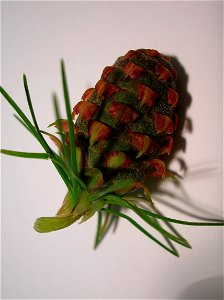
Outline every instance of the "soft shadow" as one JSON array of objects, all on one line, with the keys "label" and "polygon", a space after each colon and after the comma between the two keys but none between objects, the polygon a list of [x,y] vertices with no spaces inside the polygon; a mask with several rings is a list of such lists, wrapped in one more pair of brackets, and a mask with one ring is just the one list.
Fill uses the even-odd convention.
[{"label": "soft shadow", "polygon": [[[179,157],[178,153],[187,151],[187,142],[183,135],[184,132],[193,133],[193,123],[191,119],[187,114],[187,112],[192,102],[192,98],[188,90],[189,77],[184,67],[179,61],[177,57],[168,55],[167,56],[171,57],[171,61],[177,71],[177,78],[176,87],[179,97],[179,101],[176,108],[179,118],[178,129],[174,132],[173,137],[174,141],[171,155],[163,158],[168,170],[172,161],[176,161],[179,163],[180,169],[184,177],[188,172],[188,165],[186,161]],[[201,207],[195,199],[191,199],[185,188],[182,180],[173,181],[174,185],[172,190],[165,189],[160,181],[151,178],[147,181],[147,185],[150,191],[153,195],[153,199],[166,205],[182,213],[200,220],[209,221],[223,221],[221,217],[207,209]],[[209,176],[214,171],[215,167],[209,168],[203,165],[199,170],[195,170],[193,176]],[[176,200],[176,203],[164,200],[164,196]],[[177,203],[186,205],[186,209],[180,208]],[[179,190],[180,193],[175,193]]]},{"label": "soft shadow", "polygon": [[176,69],[177,71],[177,78],[176,89],[179,96],[179,101],[177,106],[176,109],[179,116],[179,121],[177,131],[173,134],[174,140],[174,145],[172,154],[170,160],[176,153],[176,152],[181,150],[185,152],[187,146],[185,138],[184,139],[182,135],[183,133],[183,129],[184,129],[191,133],[193,132],[193,123],[191,119],[187,114],[187,110],[188,110],[192,102],[192,98],[188,91],[188,85],[189,77],[184,67],[183,66],[176,57],[171,57],[172,61],[172,63]]},{"label": "soft shadow", "polygon": [[188,110],[192,102],[192,98],[188,91],[188,85],[189,77],[185,69],[176,57],[170,56],[173,65],[177,71],[177,77],[176,88],[179,98],[178,104],[175,111],[179,117],[177,130],[173,134],[174,143],[171,155],[166,158],[166,165],[169,166],[170,162],[174,159],[178,160],[179,163],[182,170],[186,172],[188,168],[187,167],[187,162],[182,159],[177,157],[177,152],[181,151],[186,152],[187,148],[187,142],[183,135],[183,130],[187,131],[192,134],[193,130],[193,123],[191,119],[187,114],[187,110]]},{"label": "soft shadow", "polygon": [[[221,215],[214,212],[209,208],[202,207],[199,203],[198,199],[192,199],[188,194],[185,188],[183,183],[179,182],[177,186],[175,187],[181,191],[181,195],[175,192],[168,189],[161,188],[155,191],[154,198],[157,201],[166,205],[175,210],[185,214],[196,219],[206,221],[223,222],[223,219]],[[168,201],[163,199],[163,195],[177,201],[176,203]],[[183,209],[183,208],[178,206],[178,202],[185,205],[187,209]],[[207,172],[207,176],[209,176],[209,172]],[[190,209],[191,211],[188,210]]]},{"label": "soft shadow", "polygon": [[223,276],[215,276],[217,277],[212,277],[200,280],[194,283],[187,288],[179,295],[178,299],[200,299],[207,300],[205,299],[215,300],[219,300],[224,299],[223,286],[224,279]]}]

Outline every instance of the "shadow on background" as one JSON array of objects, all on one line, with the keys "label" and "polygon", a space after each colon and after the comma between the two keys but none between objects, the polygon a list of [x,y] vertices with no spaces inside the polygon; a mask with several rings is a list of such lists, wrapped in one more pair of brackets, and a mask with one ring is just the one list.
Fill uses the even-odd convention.
[{"label": "shadow on background", "polygon": [[193,132],[193,125],[192,121],[187,115],[187,111],[189,108],[192,102],[192,98],[188,91],[188,85],[189,77],[186,72],[184,68],[176,57],[171,57],[173,66],[176,68],[177,72],[177,78],[176,89],[179,96],[179,100],[176,109],[177,112],[179,117],[179,121],[177,130],[173,133],[174,143],[172,153],[169,159],[171,160],[175,156],[177,152],[181,150],[185,153],[187,145],[185,138],[183,136],[183,129],[184,129],[191,133]]},{"label": "shadow on background", "polygon": [[[171,59],[173,65],[177,71],[177,80],[176,87],[179,97],[179,101],[176,110],[179,117],[178,129],[174,132],[173,137],[174,141],[171,155],[163,158],[168,169],[171,162],[176,160],[179,164],[184,177],[189,169],[186,161],[178,156],[178,152],[186,152],[187,148],[187,142],[183,135],[183,132],[193,133],[193,120],[186,114],[192,102],[192,98],[188,91],[188,86],[189,76],[182,65],[177,58],[168,55]],[[183,184],[184,180],[173,181],[174,186],[172,190],[163,188],[163,184],[159,180],[149,179],[147,183],[150,192],[154,194],[153,198],[157,201],[167,205],[171,208],[196,219],[207,221],[221,221],[221,217],[207,209],[197,205],[198,201],[191,199]],[[210,176],[218,168],[202,165],[198,170],[194,170],[194,174],[190,169],[190,175],[195,177]],[[171,198],[177,202],[175,204],[164,200],[164,196]],[[185,205],[188,209],[186,210],[181,207],[179,207],[178,202]],[[177,193],[178,189],[180,193]],[[190,208],[191,212],[188,212]],[[175,170],[173,170],[175,174]]]},{"label": "shadow on background", "polygon": [[191,119],[187,116],[187,112],[192,102],[192,98],[188,91],[188,85],[189,77],[184,68],[177,58],[171,56],[171,61],[177,72],[177,77],[176,88],[179,98],[178,104],[175,110],[179,117],[177,130],[173,133],[173,137],[174,141],[171,155],[165,158],[164,160],[168,168],[171,162],[175,159],[179,162],[181,170],[185,173],[188,169],[186,161],[176,156],[179,151],[186,152],[187,146],[187,142],[183,135],[183,130],[187,131],[192,134],[193,130],[193,123]]},{"label": "shadow on background", "polygon": [[[189,172],[189,176],[199,177],[206,176],[210,176],[217,171],[217,167],[203,165],[194,171],[188,170],[188,166],[186,161],[178,157],[178,151],[186,152],[187,146],[187,141],[183,136],[183,132],[193,133],[193,122],[187,114],[187,110],[188,110],[192,102],[192,98],[188,91],[188,85],[189,77],[184,68],[176,57],[172,57],[172,63],[177,71],[177,91],[179,96],[179,100],[177,108],[177,112],[179,116],[179,122],[177,130],[173,135],[174,141],[172,153],[165,160],[167,167],[169,168],[170,163],[174,160],[178,161],[180,165],[180,169],[184,175],[187,175],[187,171],[191,171]],[[151,182],[151,191],[159,195],[158,200],[159,201],[174,209],[191,217],[193,217],[199,220],[208,221],[222,221],[222,218],[215,213],[213,213],[207,208],[203,208],[201,205],[197,204],[199,202],[190,197],[184,186],[184,179],[179,181],[173,182],[174,186],[172,190],[164,189],[160,183],[160,182],[155,183],[155,181]],[[163,196],[167,196],[178,201],[175,203],[169,203],[163,200]],[[178,202],[186,206],[187,210],[183,209],[184,208],[178,206]],[[176,193],[178,188],[181,193]]]},{"label": "shadow on background", "polygon": [[195,282],[187,288],[179,295],[178,299],[200,299],[207,300],[205,299],[216,300],[220,300],[224,299],[223,286],[224,279],[223,276],[215,276],[217,277],[212,277],[200,280],[196,282]]}]

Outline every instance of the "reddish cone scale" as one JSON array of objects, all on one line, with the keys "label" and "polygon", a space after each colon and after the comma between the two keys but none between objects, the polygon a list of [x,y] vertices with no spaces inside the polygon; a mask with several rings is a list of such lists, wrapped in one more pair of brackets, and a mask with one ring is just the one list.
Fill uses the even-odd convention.
[{"label": "reddish cone scale", "polygon": [[139,151],[137,157],[139,157],[144,154],[149,154],[153,152],[154,150],[154,144],[155,144],[151,138],[149,136],[138,133],[132,133],[131,131],[130,135],[131,135],[133,145],[135,149]]},{"label": "reddish cone scale", "polygon": [[166,168],[164,162],[158,159],[153,159],[148,162],[148,167],[152,169],[152,172],[150,174],[151,177],[155,177],[160,179],[164,179],[166,175]]},{"label": "reddish cone scale", "polygon": [[95,87],[96,92],[97,94],[97,96],[100,100],[103,97],[109,97],[109,98],[115,93],[119,90],[119,89],[120,88],[115,85],[109,83],[103,80],[99,80]]},{"label": "reddish cone scale", "polygon": [[166,67],[159,63],[157,63],[156,70],[156,75],[158,75],[158,79],[159,79],[166,82],[167,80],[168,82],[168,79],[172,77],[171,73],[170,72]]},{"label": "reddish cone scale", "polygon": [[173,125],[171,119],[169,117],[162,114],[154,113],[152,117],[152,118],[154,122],[155,128],[158,133],[162,133],[165,132],[169,134],[171,134],[173,131]]},{"label": "reddish cone scale", "polygon": [[87,121],[93,118],[96,114],[98,110],[98,107],[94,104],[90,102],[79,101],[75,107],[74,106],[73,112],[73,116],[76,116],[74,115],[79,114],[79,116],[82,120],[86,120]]},{"label": "reddish cone scale", "polygon": [[158,96],[158,93],[157,93],[148,87],[142,84],[138,83],[137,90],[138,90],[137,95],[138,95],[138,99],[141,101],[140,105],[141,107],[144,103],[145,104],[150,107],[152,107],[154,103]]},{"label": "reddish cone scale", "polygon": [[165,137],[161,140],[159,152],[159,155],[168,154],[169,156],[172,150],[173,142],[173,138],[171,136],[167,136]]},{"label": "reddish cone scale", "polygon": [[91,97],[93,92],[94,92],[94,88],[90,88],[86,90],[82,97],[83,102],[84,101],[88,101],[90,97]]},{"label": "reddish cone scale", "polygon": [[170,107],[175,107],[177,105],[178,99],[178,95],[176,91],[172,89],[168,89],[167,97],[168,99],[168,103],[172,106]]},{"label": "reddish cone scale", "polygon": [[104,167],[105,167],[109,169],[125,169],[129,167],[133,162],[128,156],[128,155],[123,152],[119,151],[114,151],[106,154],[105,158]]},{"label": "reddish cone scale", "polygon": [[95,142],[97,142],[108,139],[111,133],[111,129],[106,125],[97,121],[91,121],[89,129],[90,143],[90,145],[94,143]]},{"label": "reddish cone scale", "polygon": [[124,124],[128,124],[132,122],[139,117],[140,114],[130,107],[124,104],[116,102],[113,102],[110,107],[108,112],[114,119],[120,123]]},{"label": "reddish cone scale", "polygon": [[103,79],[107,77],[108,74],[114,70],[114,67],[110,66],[106,66],[108,67],[104,67],[106,68],[104,69],[101,77],[103,78]]},{"label": "reddish cone scale", "polygon": [[124,70],[125,74],[131,78],[134,79],[138,78],[140,74],[145,70],[134,63],[133,62],[129,62],[125,65]]}]

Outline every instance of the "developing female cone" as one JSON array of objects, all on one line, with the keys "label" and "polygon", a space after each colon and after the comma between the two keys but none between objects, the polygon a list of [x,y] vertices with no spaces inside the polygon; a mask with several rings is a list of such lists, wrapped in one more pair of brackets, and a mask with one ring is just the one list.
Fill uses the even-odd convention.
[{"label": "developing female cone", "polygon": [[172,134],[177,126],[177,114],[174,112],[178,102],[178,95],[175,89],[176,75],[176,71],[170,62],[170,59],[155,50],[143,49],[131,50],[125,55],[117,59],[113,66],[108,66],[104,69],[101,77],[94,88],[90,88],[83,94],[82,101],[77,104],[73,110],[73,115],[78,114],[76,125],[78,129],[77,138],[83,150],[86,154],[88,167],[98,169],[102,172],[104,180],[104,184],[108,181],[129,178],[133,179],[136,183],[143,182],[146,176],[153,176],[163,178],[166,176],[166,169],[163,160],[163,156],[171,153],[173,142]]},{"label": "developing female cone", "polygon": [[[92,201],[107,189],[118,195],[126,195],[131,191],[142,188],[147,201],[154,207],[149,191],[144,182],[147,177],[155,177],[159,179],[164,179],[168,173],[163,159],[164,155],[171,154],[173,142],[172,135],[178,124],[178,117],[175,111],[178,101],[175,84],[176,78],[176,71],[170,62],[170,59],[155,50],[141,49],[135,51],[131,50],[125,55],[117,59],[113,66],[108,66],[104,69],[100,79],[93,88],[88,89],[83,95],[81,101],[76,104],[72,113],[73,119],[77,116],[74,126],[76,138],[76,148],[77,162],[79,167],[78,174],[88,189],[83,191],[78,187],[77,203],[72,206],[70,194],[66,196],[63,204],[56,217],[52,219],[50,227],[49,219],[45,220],[41,218],[36,222],[36,230],[43,232],[60,229],[70,225],[82,216],[82,221],[86,220],[104,207],[105,203],[102,198]],[[66,143],[70,146],[67,121],[63,120],[62,127],[65,137],[67,133]],[[64,222],[60,217],[66,217]]]}]

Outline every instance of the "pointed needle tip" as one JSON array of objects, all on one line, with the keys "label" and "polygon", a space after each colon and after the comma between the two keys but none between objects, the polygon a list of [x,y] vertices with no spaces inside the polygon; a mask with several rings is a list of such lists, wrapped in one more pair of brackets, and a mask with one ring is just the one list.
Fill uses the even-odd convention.
[{"label": "pointed needle tip", "polygon": [[64,67],[64,59],[62,59],[60,60],[61,66],[63,69]]}]

